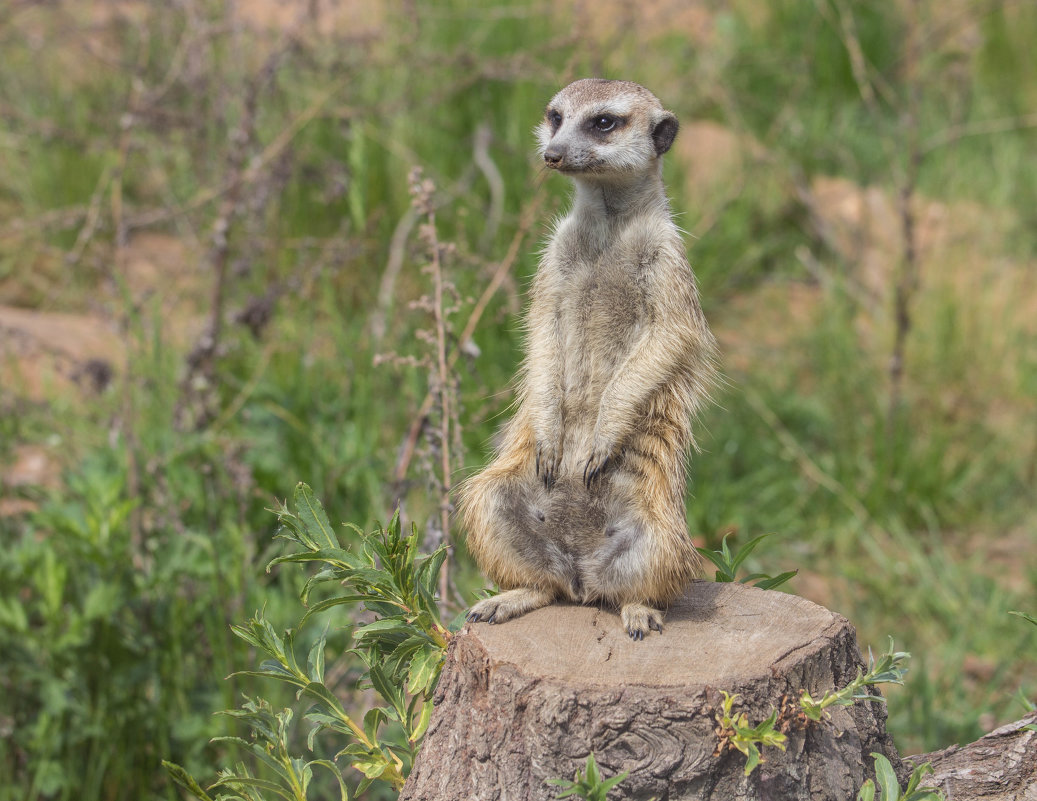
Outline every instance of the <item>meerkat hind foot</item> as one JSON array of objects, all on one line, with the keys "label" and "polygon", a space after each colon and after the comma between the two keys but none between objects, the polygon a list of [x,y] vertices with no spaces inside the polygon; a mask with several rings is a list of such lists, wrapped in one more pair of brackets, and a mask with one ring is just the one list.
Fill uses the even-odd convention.
[{"label": "meerkat hind foot", "polygon": [[528,588],[520,588],[502,592],[495,596],[481,600],[473,606],[466,617],[469,622],[476,622],[501,623],[536,609],[550,604],[554,597],[553,593],[543,590]]},{"label": "meerkat hind foot", "polygon": [[662,632],[663,612],[640,603],[624,604],[620,613],[623,624],[629,636],[633,639],[638,641],[643,640],[651,630]]}]

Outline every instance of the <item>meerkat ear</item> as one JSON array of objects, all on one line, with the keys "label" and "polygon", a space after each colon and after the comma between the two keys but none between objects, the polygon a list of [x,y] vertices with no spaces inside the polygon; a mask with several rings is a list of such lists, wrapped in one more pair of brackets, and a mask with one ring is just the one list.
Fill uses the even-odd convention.
[{"label": "meerkat ear", "polygon": [[655,123],[651,134],[655,147],[657,156],[661,156],[669,150],[678,132],[679,124],[676,116],[667,111],[663,113]]}]

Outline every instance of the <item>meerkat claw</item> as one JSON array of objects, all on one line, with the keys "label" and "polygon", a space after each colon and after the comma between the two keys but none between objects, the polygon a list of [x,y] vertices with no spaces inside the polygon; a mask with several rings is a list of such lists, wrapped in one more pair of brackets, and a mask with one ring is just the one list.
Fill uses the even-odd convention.
[{"label": "meerkat claw", "polygon": [[592,455],[585,466],[583,477],[585,485],[588,489],[595,478],[602,474],[609,463],[611,457],[607,456],[599,463],[592,466],[596,461],[596,456]]},{"label": "meerkat claw", "polygon": [[542,445],[538,445],[535,457],[535,475],[540,478],[545,488],[551,490],[556,482],[559,465],[559,460],[557,456],[557,452],[553,449],[547,449]]}]

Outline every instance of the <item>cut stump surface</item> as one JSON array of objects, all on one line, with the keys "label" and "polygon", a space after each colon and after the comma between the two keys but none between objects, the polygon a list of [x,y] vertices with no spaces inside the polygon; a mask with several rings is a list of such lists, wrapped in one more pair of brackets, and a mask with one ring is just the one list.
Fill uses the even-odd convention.
[{"label": "cut stump surface", "polygon": [[610,799],[773,799],[782,801],[852,799],[871,770],[871,752],[883,753],[900,769],[900,761],[885,730],[885,706],[861,701],[849,708],[834,708],[830,721],[808,724],[788,713],[781,719],[789,738],[786,752],[764,748],[765,762],[746,778],[744,754],[722,746],[716,730],[722,690],[740,695],[735,710],[745,712],[754,726],[805,688],[815,697],[850,683],[863,665],[852,625],[844,618],[797,596],[732,584],[696,581],[667,614],[663,632],[636,643],[627,636],[616,613],[594,607],[553,605],[500,625],[470,624],[452,640],[437,691],[436,706],[426,738],[401,798],[446,801],[554,799],[559,791],[546,780],[572,777],[592,750],[605,778],[627,770],[631,775],[608,795]]}]

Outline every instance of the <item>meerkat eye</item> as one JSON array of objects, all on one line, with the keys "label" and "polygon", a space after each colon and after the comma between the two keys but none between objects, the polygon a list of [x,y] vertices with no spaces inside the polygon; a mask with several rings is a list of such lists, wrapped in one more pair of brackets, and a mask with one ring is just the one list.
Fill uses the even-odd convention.
[{"label": "meerkat eye", "polygon": [[547,112],[547,119],[550,124],[553,131],[557,131],[562,122],[562,115],[556,111],[552,110]]},{"label": "meerkat eye", "polygon": [[613,130],[617,124],[617,120],[615,117],[608,115],[602,115],[594,119],[593,127],[600,132],[608,132]]}]

